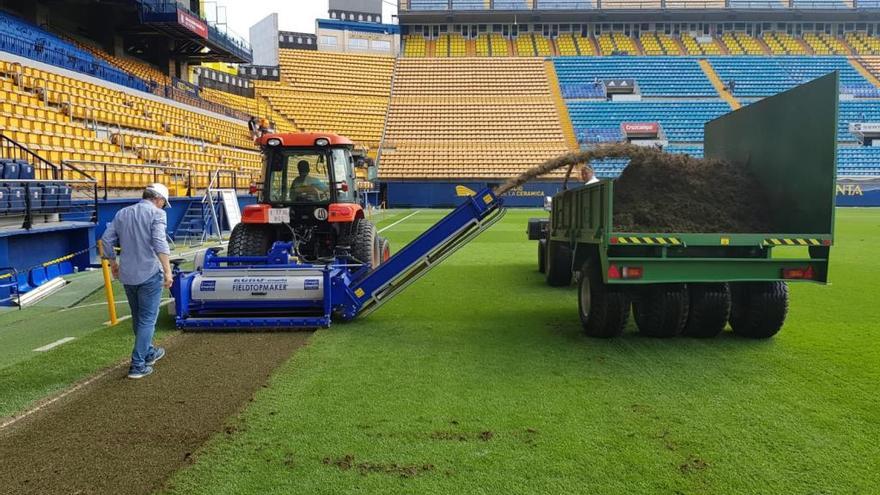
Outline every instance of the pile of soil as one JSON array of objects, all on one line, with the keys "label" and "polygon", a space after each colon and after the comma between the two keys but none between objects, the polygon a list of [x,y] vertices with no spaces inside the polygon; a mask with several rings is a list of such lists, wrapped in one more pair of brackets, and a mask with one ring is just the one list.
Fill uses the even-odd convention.
[{"label": "pile of soil", "polygon": [[631,161],[614,185],[614,230],[620,232],[673,233],[749,233],[772,232],[769,202],[764,189],[757,179],[743,167],[715,160],[696,159],[687,155],[666,153],[658,149],[622,143],[601,145],[590,150],[573,152],[551,159],[509,180],[494,190],[499,195],[557,169],[566,168],[569,174],[576,165],[609,158],[627,158]]},{"label": "pile of soil", "polygon": [[246,405],[256,391],[265,385],[272,371],[306,343],[311,333],[261,333],[183,334],[167,343],[168,355],[157,364],[153,375],[139,380],[126,379],[127,367],[120,368],[68,397],[0,432],[0,493],[21,494],[150,494],[160,489],[171,474],[192,462],[199,447],[214,434],[221,431],[234,432],[226,422]]},{"label": "pile of soil", "polygon": [[614,230],[622,232],[680,233],[756,233],[773,231],[769,213],[771,211],[764,188],[746,168],[724,162],[700,160],[673,154],[664,154],[640,159],[633,159],[614,184]]}]

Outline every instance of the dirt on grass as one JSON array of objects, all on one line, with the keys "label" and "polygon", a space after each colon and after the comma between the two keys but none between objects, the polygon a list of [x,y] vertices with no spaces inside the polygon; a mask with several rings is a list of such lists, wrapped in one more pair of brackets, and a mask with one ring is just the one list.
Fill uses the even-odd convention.
[{"label": "dirt on grass", "polygon": [[663,154],[642,159],[633,159],[614,183],[614,227],[617,232],[680,233],[757,233],[773,231],[769,214],[771,210],[763,187],[745,167],[724,162],[700,160],[676,154]]},{"label": "dirt on grass", "polygon": [[266,383],[271,373],[306,342],[311,332],[291,333],[253,333],[183,334],[168,344],[166,357],[157,363],[153,375],[136,381],[125,378],[127,368],[118,369],[78,392],[0,432],[0,458],[4,467],[0,471],[0,493],[29,494],[148,494],[160,489],[171,474],[193,461],[198,448],[215,433],[225,431],[227,419],[239,412]]},{"label": "dirt on grass", "polygon": [[609,158],[627,158],[631,161],[614,184],[614,228],[615,232],[674,233],[754,233],[771,232],[775,230],[770,223],[770,209],[767,194],[759,182],[745,167],[718,160],[700,159],[683,154],[666,153],[656,148],[614,143],[583,151],[573,152],[551,159],[500,185],[494,192],[499,195],[556,170],[564,168],[570,173],[576,165]]}]

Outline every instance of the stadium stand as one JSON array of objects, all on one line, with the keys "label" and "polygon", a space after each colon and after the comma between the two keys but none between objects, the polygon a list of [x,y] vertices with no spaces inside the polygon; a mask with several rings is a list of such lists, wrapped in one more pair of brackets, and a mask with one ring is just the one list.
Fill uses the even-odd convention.
[{"label": "stadium stand", "polygon": [[869,82],[853,67],[845,57],[824,56],[793,56],[789,57],[713,57],[709,59],[722,81],[735,81],[734,95],[743,96],[768,96],[791,88],[796,85],[836,70],[840,72],[841,88],[870,86]]},{"label": "stadium stand", "polygon": [[621,139],[619,128],[622,122],[659,122],[670,141],[695,143],[703,141],[703,124],[730,111],[730,107],[720,99],[710,101],[663,101],[617,102],[569,101],[569,111],[575,131],[580,143],[591,143],[607,141],[616,141]]},{"label": "stadium stand", "polygon": [[714,97],[718,95],[698,65],[696,58],[664,56],[662,57],[608,57],[598,58],[576,57],[559,57],[554,59],[560,83],[565,94],[567,85],[588,83],[609,79],[635,79],[642,94],[647,96]]},{"label": "stadium stand", "polygon": [[157,68],[145,62],[131,58],[116,57],[106,52],[102,49],[90,43],[78,40],[68,36],[64,36],[65,39],[82,49],[124,71],[134,75],[147,82],[152,82],[164,85],[172,84],[169,76]]},{"label": "stadium stand", "polygon": [[405,57],[424,57],[427,55],[425,38],[421,35],[415,35],[411,34],[405,36],[403,43],[404,44],[403,53]]},{"label": "stadium stand", "polygon": [[[202,112],[134,92],[130,93],[39,68],[10,62],[0,62],[0,82],[3,99],[0,122],[8,136],[55,164],[65,161],[83,162],[78,167],[114,188],[141,188],[154,174],[136,168],[142,164],[158,164],[192,171],[197,178],[192,185],[197,187],[212,170],[242,170],[248,178],[241,183],[244,188],[253,174],[253,168],[233,159],[249,156],[238,154],[239,150],[251,150],[250,161],[254,161],[254,146],[248,135],[245,123]],[[109,134],[117,135],[165,136],[166,152],[162,154],[150,153],[147,149],[128,146],[119,138],[110,139]],[[105,168],[106,163],[112,172],[105,172]]]},{"label": "stadium stand", "polygon": [[299,50],[281,49],[280,53],[281,69],[281,81],[254,81],[258,96],[265,97],[273,108],[292,121],[299,130],[336,132],[348,136],[360,145],[367,147],[374,156],[380,142],[390,94],[394,59],[387,57]]},{"label": "stadium stand", "polygon": [[856,54],[861,55],[880,55],[880,37],[874,36],[870,36],[866,33],[861,31],[851,32],[845,33],[844,39]]},{"label": "stadium stand", "polygon": [[0,50],[12,53],[25,57],[85,74],[146,92],[149,88],[146,82],[95,57],[87,51],[81,49],[49,32],[0,10]]},{"label": "stadium stand", "polygon": [[275,124],[273,128],[279,132],[295,132],[297,128],[295,124],[271,106],[266,99],[260,96],[251,98],[209,88],[201,88],[200,93],[201,97],[208,101],[212,101],[240,111],[244,113],[258,118],[262,117]]},{"label": "stadium stand", "polygon": [[722,55],[722,50],[721,46],[715,38],[710,38],[705,42],[701,41],[687,33],[683,33],[680,38],[687,54],[692,55]]},{"label": "stadium stand", "polygon": [[525,58],[509,59],[483,59],[465,58],[436,60],[402,59],[398,63],[381,158],[380,177],[385,180],[461,179],[470,178],[500,179],[508,177],[568,149],[545,64],[542,60]]}]

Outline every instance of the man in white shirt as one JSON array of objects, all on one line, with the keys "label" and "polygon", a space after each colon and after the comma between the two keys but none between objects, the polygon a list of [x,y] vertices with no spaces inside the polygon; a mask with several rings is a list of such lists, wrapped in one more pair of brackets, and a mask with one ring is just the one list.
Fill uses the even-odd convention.
[{"label": "man in white shirt", "polygon": [[599,182],[599,179],[595,175],[593,169],[587,165],[583,165],[580,169],[580,173],[582,181],[587,185],[593,184]]}]

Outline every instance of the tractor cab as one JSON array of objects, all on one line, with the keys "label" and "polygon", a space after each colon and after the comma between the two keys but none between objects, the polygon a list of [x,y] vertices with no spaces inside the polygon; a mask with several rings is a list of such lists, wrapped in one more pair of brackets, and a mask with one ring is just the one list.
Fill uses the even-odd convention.
[{"label": "tractor cab", "polygon": [[241,226],[234,229],[230,241],[229,252],[235,256],[265,256],[275,241],[292,242],[297,256],[305,261],[318,262],[339,256],[341,251],[356,260],[375,266],[388,253],[387,242],[377,237],[373,225],[365,218],[357,188],[357,166],[368,168],[373,164],[357,154],[353,142],[346,137],[327,133],[286,133],[265,135],[259,140],[264,156],[263,180],[259,188],[258,203],[244,207]]}]

